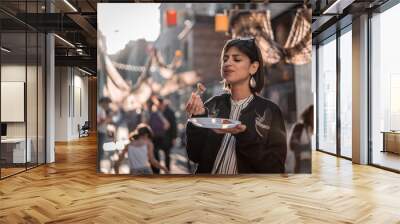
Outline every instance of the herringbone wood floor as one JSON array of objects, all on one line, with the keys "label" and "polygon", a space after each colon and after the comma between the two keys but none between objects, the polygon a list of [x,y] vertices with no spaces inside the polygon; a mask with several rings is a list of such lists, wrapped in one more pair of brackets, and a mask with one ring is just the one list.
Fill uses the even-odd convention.
[{"label": "herringbone wood floor", "polygon": [[368,166],[352,165],[350,161],[336,158],[316,151],[313,155],[313,175],[292,175],[287,177],[279,175],[257,176],[243,176],[234,178],[184,177],[142,178],[126,176],[101,176],[96,174],[96,140],[91,137],[67,144],[58,144],[56,148],[57,163],[40,167],[7,179],[0,181],[0,223],[173,223],[374,223],[400,223],[400,175]]}]

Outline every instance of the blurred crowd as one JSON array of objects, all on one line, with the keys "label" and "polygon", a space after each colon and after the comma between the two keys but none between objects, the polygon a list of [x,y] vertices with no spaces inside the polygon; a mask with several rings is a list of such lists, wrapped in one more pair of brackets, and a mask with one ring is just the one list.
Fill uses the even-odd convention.
[{"label": "blurred crowd", "polygon": [[[176,145],[177,141],[177,123],[174,110],[169,105],[168,100],[154,94],[146,103],[127,110],[114,105],[108,97],[103,97],[99,99],[98,118],[98,144],[100,148],[98,157],[100,168],[101,173],[124,174],[162,174],[169,173],[171,168],[170,156],[172,147]],[[161,158],[159,154],[163,155],[163,161],[160,163]]]},{"label": "blurred crowd", "polygon": [[[177,122],[174,111],[169,104],[168,100],[154,94],[147,102],[141,105],[137,105],[134,109],[125,109],[116,105],[107,97],[100,98],[98,112],[98,144],[101,150],[98,150],[98,155],[100,170],[103,173],[114,174],[159,174],[180,173],[188,173],[195,166],[187,160],[187,158],[184,141],[185,136],[180,136],[177,126]],[[286,172],[291,173],[311,173],[311,137],[314,125],[313,118],[313,106],[311,105],[305,109],[298,120],[290,129],[288,137],[288,155],[286,161]],[[184,168],[183,172],[175,170],[171,172],[173,165],[171,159],[171,153],[174,147],[183,151],[183,163]]]}]

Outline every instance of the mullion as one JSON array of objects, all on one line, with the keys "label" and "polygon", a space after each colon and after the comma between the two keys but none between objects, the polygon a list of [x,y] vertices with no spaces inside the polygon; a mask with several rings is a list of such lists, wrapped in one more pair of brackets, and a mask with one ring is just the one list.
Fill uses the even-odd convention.
[{"label": "mullion", "polygon": [[372,82],[371,84],[372,76],[372,66],[371,62],[372,50],[372,28],[371,30],[372,24],[371,22],[372,18],[372,13],[370,10],[368,13],[367,28],[368,26],[367,35],[367,44],[368,48],[367,59],[367,67],[368,65],[367,74],[367,82],[368,88],[367,93],[368,91],[367,102],[367,110],[368,108],[367,117],[368,121],[367,128],[368,137],[367,138],[368,143],[367,146],[368,150],[367,163],[373,165],[373,160],[372,129]]},{"label": "mullion", "polygon": [[[27,84],[28,62],[28,27],[26,23],[25,28],[25,61],[25,78],[24,99],[24,109],[25,137],[25,170],[27,170],[27,156],[28,158],[27,151],[27,146],[28,148],[27,139],[27,96]],[[25,21],[27,21],[27,0],[25,0]]]},{"label": "mullion", "polygon": [[340,89],[341,82],[341,78],[340,49],[340,40],[341,32],[339,28],[340,27],[337,27],[336,36],[336,97],[336,148],[336,152],[337,156],[341,157],[341,109],[340,105],[341,101],[341,87]]},{"label": "mullion", "polygon": [[[44,80],[44,101],[43,99],[44,109],[43,111],[44,115],[44,137],[43,135],[44,141],[44,164],[48,163],[47,162],[47,147],[48,143],[47,134],[47,94],[48,91],[47,88],[48,71],[47,64],[47,48],[48,48],[47,44],[49,43],[48,38],[50,38],[50,36],[48,32],[44,32],[44,57],[43,55],[44,61],[44,67],[42,70],[43,73],[44,70],[44,74],[42,73],[42,83]],[[48,13],[48,8],[50,7],[50,3],[46,0],[44,3],[45,3],[45,13]],[[43,76],[43,74],[44,75],[44,79]]]},{"label": "mullion", "polygon": [[318,99],[319,95],[319,54],[318,52],[319,48],[319,44],[317,44],[315,49],[316,59],[316,72],[315,76],[316,76],[315,80],[316,88],[316,117],[315,115],[316,121],[316,148],[318,151],[319,147],[319,97]]},{"label": "mullion", "polygon": [[[37,59],[36,64],[36,166],[40,165],[39,164],[39,140],[38,136],[39,130],[39,110],[38,112],[39,102],[38,92],[39,86],[38,87],[39,80],[38,82],[39,70],[39,34],[40,33],[36,32],[36,55]],[[38,15],[39,11],[39,7],[38,9],[39,1],[37,0],[36,3],[36,12]]]}]

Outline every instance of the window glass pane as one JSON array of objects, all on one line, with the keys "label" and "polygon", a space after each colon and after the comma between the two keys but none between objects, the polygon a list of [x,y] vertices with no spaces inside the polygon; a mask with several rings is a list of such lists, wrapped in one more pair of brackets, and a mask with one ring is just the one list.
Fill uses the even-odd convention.
[{"label": "window glass pane", "polygon": [[45,163],[45,61],[46,57],[45,46],[45,36],[43,33],[39,33],[38,38],[38,61],[39,59],[38,68],[38,79],[37,77],[38,85],[38,106],[37,104],[38,110],[38,164],[42,164]]},{"label": "window glass pane", "polygon": [[0,1],[0,7],[14,15],[21,20],[19,20],[3,12],[0,12],[0,33],[1,55],[0,61],[1,69],[1,107],[2,139],[0,147],[0,158],[1,178],[23,171],[27,168],[33,167],[45,161],[45,106],[44,102],[45,98],[45,71],[44,67],[45,63],[45,35],[31,26],[28,26],[20,21],[28,20],[33,24],[38,24],[36,13],[45,13],[45,0],[36,0],[34,1]]},{"label": "window glass pane", "polygon": [[341,136],[341,155],[347,157],[352,158],[352,34],[351,30],[341,35],[340,40],[340,70],[340,104]]},{"label": "window glass pane", "polygon": [[329,42],[319,46],[318,51],[318,86],[319,90],[318,99],[318,145],[319,149],[327,152],[336,153],[336,41],[334,37],[333,40]]},{"label": "window glass pane", "polygon": [[26,106],[27,114],[27,141],[29,145],[31,153],[30,154],[30,162],[28,162],[28,168],[33,167],[37,165],[37,130],[37,83],[38,65],[37,67],[38,59],[38,52],[37,45],[38,37],[36,32],[28,32],[27,35],[28,52],[27,70],[27,77],[26,86],[27,90],[26,99],[27,108]]},{"label": "window glass pane", "polygon": [[[400,4],[399,4],[380,14],[375,14],[371,20],[372,30],[372,47],[371,51],[372,67],[371,87],[372,89],[371,110],[372,130],[372,163],[398,170],[400,170],[400,155],[395,153],[400,153],[400,102],[399,98],[400,94],[400,66],[398,52],[400,52],[400,46],[398,42],[400,34],[396,28],[400,19]],[[389,132],[385,134],[382,132]]]},{"label": "window glass pane", "polygon": [[2,178],[16,173],[25,170],[26,161],[30,162],[31,154],[30,147],[26,143],[25,102],[26,78],[26,32],[3,32],[1,35],[1,63],[1,122],[2,126],[1,153]]}]

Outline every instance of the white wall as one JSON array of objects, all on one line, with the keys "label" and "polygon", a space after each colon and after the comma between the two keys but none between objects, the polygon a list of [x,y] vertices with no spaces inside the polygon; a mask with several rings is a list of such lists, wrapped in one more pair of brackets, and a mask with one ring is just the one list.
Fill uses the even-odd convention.
[{"label": "white wall", "polygon": [[[67,141],[79,138],[78,128],[78,124],[83,125],[88,119],[88,78],[84,76],[79,70],[69,67],[56,67],[55,113],[55,124],[56,126],[55,141]],[[81,114],[80,112],[80,108],[81,106]]]},{"label": "white wall", "polygon": [[74,102],[70,104],[75,106],[71,109],[72,113],[71,126],[72,128],[70,134],[73,138],[78,138],[78,127],[77,129],[78,124],[83,125],[85,121],[88,121],[88,79],[87,77],[83,77],[79,75],[76,75],[76,71],[75,69],[74,82],[73,84],[74,88],[73,96],[71,96],[74,101]]},{"label": "white wall", "polygon": [[[2,65],[1,68],[1,81],[18,81],[25,82],[26,68],[24,64],[24,66],[20,65]],[[11,122],[7,123],[7,137],[25,137],[25,123],[23,122]],[[32,68],[33,67],[28,67],[28,73]],[[1,110],[7,110],[7,108],[1,108]]]},{"label": "white wall", "polygon": [[[7,137],[12,138],[25,138],[25,134],[29,140],[32,154],[32,161],[36,163],[36,158],[39,158],[39,163],[44,163],[44,153],[45,148],[44,135],[45,134],[44,127],[45,123],[44,116],[44,88],[42,68],[34,66],[17,64],[5,64],[1,66],[1,82],[24,82],[26,85],[26,105],[21,108],[21,112],[26,114],[26,120],[21,122],[6,122],[7,126]],[[1,107],[2,112],[12,113],[12,108],[8,107]],[[3,94],[2,98],[8,96]],[[21,90],[21,95],[25,91]]]},{"label": "white wall", "polygon": [[[26,71],[30,74],[36,74],[36,67],[30,66],[25,67],[25,65],[1,65],[1,81],[9,82],[13,82],[17,81],[26,83],[25,77],[26,75]],[[26,122],[7,122],[7,137],[25,137],[25,130]],[[27,102],[28,106],[35,107],[36,109],[36,88],[27,88],[28,92],[27,93]],[[27,116],[28,122],[35,121],[36,122],[37,117],[36,113],[28,113]],[[34,128],[32,124],[28,125],[28,137],[32,137],[29,134],[32,132],[30,128],[36,129],[36,125]],[[36,81],[29,80],[29,85],[36,85]],[[7,110],[7,108],[0,108],[3,110]],[[30,105],[32,102],[35,104]],[[27,111],[30,112],[32,111]]]},{"label": "white wall", "polygon": [[70,70],[66,67],[56,67],[55,70],[55,141],[68,141],[68,116],[69,118],[68,109],[68,102],[69,98],[68,94],[69,78],[68,71]]}]

